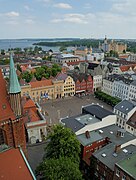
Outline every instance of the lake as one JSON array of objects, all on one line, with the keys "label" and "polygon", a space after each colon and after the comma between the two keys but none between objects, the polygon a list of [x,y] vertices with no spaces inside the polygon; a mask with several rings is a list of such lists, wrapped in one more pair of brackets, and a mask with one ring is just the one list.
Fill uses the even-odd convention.
[{"label": "lake", "polygon": [[[0,39],[0,51],[1,49],[8,50],[10,48],[18,48],[16,47],[20,48],[25,49],[23,48],[30,47],[34,47],[33,44],[38,42],[42,40],[32,40],[28,39],[30,40],[25,39],[27,40],[21,39],[16,39],[18,40],[14,39]],[[54,51],[58,51],[59,49],[59,47],[53,47],[41,46],[43,50],[47,50],[46,51],[50,49],[52,49]]]}]

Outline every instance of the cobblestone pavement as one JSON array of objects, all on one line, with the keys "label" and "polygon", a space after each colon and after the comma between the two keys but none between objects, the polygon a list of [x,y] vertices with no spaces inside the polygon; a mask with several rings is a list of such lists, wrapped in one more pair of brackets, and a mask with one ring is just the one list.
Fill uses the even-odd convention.
[{"label": "cobblestone pavement", "polygon": [[86,105],[94,103],[94,104],[98,104],[102,106],[106,109],[112,111],[112,107],[94,97],[94,95],[89,95],[87,96],[79,97],[73,96],[75,97],[70,97],[63,99],[56,99],[52,101],[53,100],[48,100],[44,103],[41,104],[41,106],[46,113],[47,114],[46,116],[47,122],[51,124],[55,124],[59,123],[59,119],[67,116],[71,117],[72,116],[77,115],[81,113],[81,107]]}]

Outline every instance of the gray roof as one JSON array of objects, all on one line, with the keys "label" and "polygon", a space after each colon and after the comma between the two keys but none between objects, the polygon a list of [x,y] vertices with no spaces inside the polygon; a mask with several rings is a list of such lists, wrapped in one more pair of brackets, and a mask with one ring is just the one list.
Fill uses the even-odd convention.
[{"label": "gray roof", "polygon": [[66,127],[71,128],[73,132],[76,132],[84,127],[86,125],[84,125],[74,118],[78,116],[73,116],[73,117],[62,119],[61,118],[61,122],[65,124]]},{"label": "gray roof", "polygon": [[[95,130],[95,132],[100,133],[100,130],[102,131],[101,136],[104,138],[108,137],[110,140],[112,142],[117,145],[120,145],[125,143],[131,140],[136,139],[134,138],[136,137],[131,134],[127,132],[123,129],[115,125],[112,125],[108,126],[101,128],[98,127],[99,129]],[[121,137],[117,136],[117,132],[120,131],[123,133],[124,133],[124,137]]]},{"label": "gray roof", "polygon": [[[119,162],[121,160],[126,159],[124,158],[129,157],[133,154],[132,153],[136,152],[136,146],[133,145],[129,145],[122,149],[117,153],[114,152],[115,146],[115,144],[113,143],[111,143],[102,148],[97,151],[98,152],[93,153],[94,156],[105,165],[111,169],[113,171],[114,171],[114,167],[115,163]],[[102,154],[106,154],[105,158],[104,156],[103,158]],[[123,150],[125,150],[123,149],[128,150],[124,152]]]},{"label": "gray roof", "polygon": [[82,109],[82,113],[90,114],[94,116],[95,114],[95,117],[101,120],[107,116],[112,115],[113,115],[115,114],[105,109],[98,105],[86,105],[88,106],[84,106]]},{"label": "gray roof", "polygon": [[89,114],[81,115],[83,114],[76,116],[74,116],[69,118],[61,119],[61,122],[65,124],[65,126],[72,129],[74,133],[75,132],[76,132],[81,129],[85,126],[89,124],[92,124],[100,121],[100,120],[96,118]]},{"label": "gray roof", "polygon": [[90,132],[90,138],[87,138],[85,133],[78,135],[77,134],[77,138],[83,146],[85,146],[89,145],[94,142],[100,140],[104,138],[98,133],[94,131],[92,132]]},{"label": "gray roof", "polygon": [[136,86],[136,80],[134,80],[130,85]]},{"label": "gray roof", "polygon": [[114,109],[115,109],[125,114],[128,114],[136,105],[133,101],[128,100],[124,100],[122,101],[115,106]]}]

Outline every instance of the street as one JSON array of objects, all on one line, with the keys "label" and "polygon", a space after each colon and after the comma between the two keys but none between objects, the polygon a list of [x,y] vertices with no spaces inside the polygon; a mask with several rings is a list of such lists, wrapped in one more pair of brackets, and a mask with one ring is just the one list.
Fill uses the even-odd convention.
[{"label": "street", "polygon": [[81,114],[81,107],[86,105],[94,103],[94,104],[98,104],[102,106],[106,109],[112,111],[112,107],[94,97],[94,95],[87,95],[89,96],[75,97],[77,96],[71,97],[70,97],[63,99],[56,99],[52,101],[53,100],[47,100],[45,103],[41,104],[40,104],[42,108],[46,113],[45,117],[46,117],[48,123],[52,125],[54,124],[58,124],[59,123],[59,119],[62,118],[69,116],[69,117],[74,116],[80,114]]}]

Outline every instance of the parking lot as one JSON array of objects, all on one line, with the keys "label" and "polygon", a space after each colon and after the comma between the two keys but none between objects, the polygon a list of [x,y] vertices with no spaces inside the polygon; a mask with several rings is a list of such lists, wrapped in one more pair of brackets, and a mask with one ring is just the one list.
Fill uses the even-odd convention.
[{"label": "parking lot", "polygon": [[47,122],[51,124],[51,125],[59,123],[59,119],[62,118],[69,116],[69,117],[80,114],[81,112],[81,107],[86,105],[94,103],[94,104],[98,104],[102,106],[106,109],[112,111],[112,107],[94,97],[94,95],[87,95],[89,96],[75,97],[77,96],[71,97],[70,97],[63,99],[47,100],[45,103],[41,104],[41,106],[46,113],[46,116]]}]

